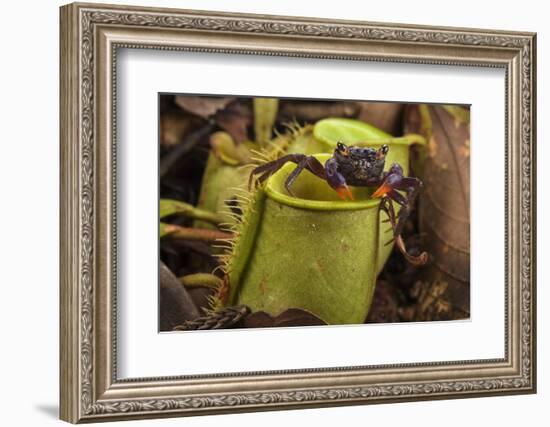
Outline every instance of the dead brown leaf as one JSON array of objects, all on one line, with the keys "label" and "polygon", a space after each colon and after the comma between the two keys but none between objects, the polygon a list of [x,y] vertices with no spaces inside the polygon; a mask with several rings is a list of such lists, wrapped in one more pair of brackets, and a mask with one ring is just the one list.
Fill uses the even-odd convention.
[{"label": "dead brown leaf", "polygon": [[161,115],[160,122],[160,141],[161,145],[169,147],[181,143],[185,137],[187,135],[201,124],[201,120],[177,109],[173,109]]},{"label": "dead brown leaf", "polygon": [[308,326],[325,325],[327,324],[311,313],[301,309],[291,308],[274,317],[267,313],[262,311],[252,313],[245,318],[242,325],[245,328],[274,327],[301,326]]},{"label": "dead brown leaf", "polygon": [[365,323],[376,323],[397,322],[400,320],[398,314],[398,302],[396,296],[396,290],[392,282],[385,280],[377,280],[373,300]]},{"label": "dead brown leaf", "polygon": [[200,117],[204,119],[208,119],[220,110],[222,110],[236,99],[232,97],[219,97],[197,96],[177,95],[175,98],[175,103],[184,110]]},{"label": "dead brown leaf", "polygon": [[[422,321],[445,320],[449,320],[452,307],[447,298],[448,283],[443,281],[437,281],[431,282],[416,281],[408,294],[417,302],[400,310],[403,319],[407,321]],[[458,317],[452,317],[453,319]]]},{"label": "dead brown leaf", "polygon": [[250,106],[244,104],[240,102],[235,102],[230,104],[224,109],[217,112],[213,118],[217,125],[230,134],[237,143],[240,143],[248,139],[248,127],[252,125],[252,112]]},{"label": "dead brown leaf", "polygon": [[185,321],[197,318],[200,314],[198,309],[194,301],[187,290],[182,286],[177,278],[167,266],[161,261],[159,266],[160,288],[160,330],[165,331],[170,330],[176,325]]},{"label": "dead brown leaf", "polygon": [[282,100],[280,105],[279,114],[283,121],[297,120],[312,123],[324,118],[331,117],[354,117],[359,112],[359,107],[353,102],[342,101],[332,102],[308,101],[295,101],[297,100],[287,101]]},{"label": "dead brown leaf", "polygon": [[[406,107],[405,132],[421,133],[429,140],[423,175],[424,188],[420,195],[419,212],[420,230],[426,237],[425,246],[430,255],[431,265],[429,269],[430,282],[440,280],[448,283],[448,294],[451,305],[464,313],[469,313],[470,294],[470,136],[468,124],[463,121],[459,121],[443,106],[414,105]],[[463,118],[467,111],[462,108],[461,113]]]},{"label": "dead brown leaf", "polygon": [[398,136],[401,130],[403,113],[404,109],[404,104],[400,103],[368,102],[357,102],[359,109],[357,119],[364,121],[394,136]]}]

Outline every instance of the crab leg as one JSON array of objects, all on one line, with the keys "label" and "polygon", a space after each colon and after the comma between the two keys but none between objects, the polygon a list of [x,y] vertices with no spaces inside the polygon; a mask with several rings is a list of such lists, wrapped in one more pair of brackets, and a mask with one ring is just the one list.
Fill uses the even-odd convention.
[{"label": "crab leg", "polygon": [[316,158],[312,156],[304,156],[298,163],[296,168],[290,173],[285,182],[285,187],[289,194],[294,195],[291,189],[292,185],[304,168],[323,180],[326,179],[325,174],[325,169],[323,165]]},{"label": "crab leg", "polygon": [[[400,211],[398,215],[397,228],[398,234],[400,234],[404,226],[406,220],[410,214],[415,201],[420,189],[422,185],[421,181],[416,178],[412,177],[404,177],[395,189],[405,191],[407,195],[405,204],[401,205],[404,207]],[[395,200],[399,203],[395,195],[399,195],[400,198],[404,198],[400,194],[393,190],[390,196],[393,200]]]},{"label": "crab leg", "polygon": [[426,252],[422,252],[420,255],[416,256],[410,255],[407,250],[406,246],[403,240],[401,235],[395,233],[396,225],[396,218],[395,211],[393,207],[393,203],[391,197],[383,197],[380,207],[385,211],[388,216],[390,223],[394,232],[394,238],[384,244],[386,245],[391,244],[395,240],[396,246],[401,253],[408,262],[414,265],[424,265],[428,260],[428,256]]},{"label": "crab leg", "polygon": [[[388,215],[388,219],[382,222],[389,222],[391,226],[391,229],[386,231],[394,231],[396,226],[396,217],[395,212],[392,201],[387,197],[383,197],[381,201],[380,208]],[[386,246],[392,243],[396,239],[393,236],[392,239],[384,244]]]},{"label": "crab leg", "polygon": [[[386,174],[380,187],[373,193],[372,197],[377,198],[385,196],[398,203],[402,207],[397,217],[397,223],[394,230],[396,235],[401,234],[406,221],[412,209],[415,200],[422,185],[421,181],[413,177],[404,177],[402,168],[399,164],[394,163]],[[396,191],[396,190],[405,191],[406,197]]]},{"label": "crab leg", "polygon": [[326,179],[324,166],[314,157],[301,154],[288,154],[278,159],[268,162],[253,169],[249,178],[249,188],[251,188],[254,176],[260,175],[257,182],[261,183],[278,170],[286,163],[289,162],[295,163],[297,166],[285,181],[285,187],[292,196],[292,193],[290,187],[302,170],[306,169],[315,175],[322,179]]},{"label": "crab leg", "polygon": [[[373,197],[384,197],[387,201],[382,202],[381,206],[388,215],[390,222],[392,226],[396,245],[405,258],[411,263],[415,265],[421,265],[427,263],[427,253],[423,252],[418,256],[413,256],[408,253],[404,242],[401,236],[406,221],[412,209],[412,206],[422,185],[419,179],[412,177],[404,177],[402,168],[398,164],[394,164],[387,173],[385,178],[380,186],[373,195]],[[393,201],[399,204],[401,207],[396,219],[395,211],[393,207]],[[396,190],[406,191],[407,197],[404,196]]]}]

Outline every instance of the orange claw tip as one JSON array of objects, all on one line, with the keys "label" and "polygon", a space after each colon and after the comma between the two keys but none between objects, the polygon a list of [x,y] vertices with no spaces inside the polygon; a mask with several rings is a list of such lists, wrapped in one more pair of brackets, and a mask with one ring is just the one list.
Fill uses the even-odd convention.
[{"label": "orange claw tip", "polygon": [[352,194],[348,186],[343,185],[343,186],[338,187],[336,190],[339,195],[344,201],[348,198],[351,200],[353,200],[354,199]]},{"label": "orange claw tip", "polygon": [[390,191],[391,191],[392,188],[388,185],[386,184],[382,184],[372,195],[373,198],[378,198],[383,196]]}]

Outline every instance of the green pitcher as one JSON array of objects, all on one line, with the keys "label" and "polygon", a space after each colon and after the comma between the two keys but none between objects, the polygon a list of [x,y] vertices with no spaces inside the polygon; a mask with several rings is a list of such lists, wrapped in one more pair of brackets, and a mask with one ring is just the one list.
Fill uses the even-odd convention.
[{"label": "green pitcher", "polygon": [[[284,187],[284,182],[296,165],[287,163],[266,181],[264,189],[257,190],[244,218],[244,223],[236,242],[226,271],[229,282],[229,305],[246,303],[253,311],[262,310],[274,316],[289,308],[298,308],[308,311],[329,324],[342,324],[363,323],[367,315],[374,291],[378,264],[379,228],[379,199],[370,199],[372,189],[353,187],[354,201],[342,201],[326,182],[307,172],[300,174],[293,185],[294,197],[288,194]],[[324,164],[332,155],[316,154],[317,158]]]}]

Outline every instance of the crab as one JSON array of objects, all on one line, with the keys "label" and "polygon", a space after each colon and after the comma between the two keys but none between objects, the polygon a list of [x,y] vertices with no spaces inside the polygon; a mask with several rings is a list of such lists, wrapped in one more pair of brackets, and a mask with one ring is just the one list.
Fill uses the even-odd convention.
[{"label": "crab", "polygon": [[[343,200],[353,200],[353,195],[348,186],[377,187],[371,197],[381,199],[380,208],[387,213],[388,219],[384,222],[390,222],[394,237],[386,243],[388,245],[395,241],[397,247],[408,261],[415,265],[421,265],[426,263],[428,258],[427,253],[423,251],[418,257],[408,253],[401,235],[405,224],[422,184],[418,178],[404,176],[402,167],[397,163],[393,163],[388,170],[384,171],[386,156],[389,151],[388,145],[382,145],[379,149],[355,146],[347,146],[342,142],[338,142],[331,158],[323,165],[316,157],[303,154],[289,154],[256,167],[252,170],[249,181],[249,187],[253,186],[252,182],[257,176],[257,182],[261,183],[278,170],[287,162],[294,162],[297,166],[286,178],[285,187],[289,194],[293,197],[292,185],[304,168],[321,179],[325,180],[331,188],[335,190]],[[396,214],[393,202],[401,206],[398,214]]]}]

